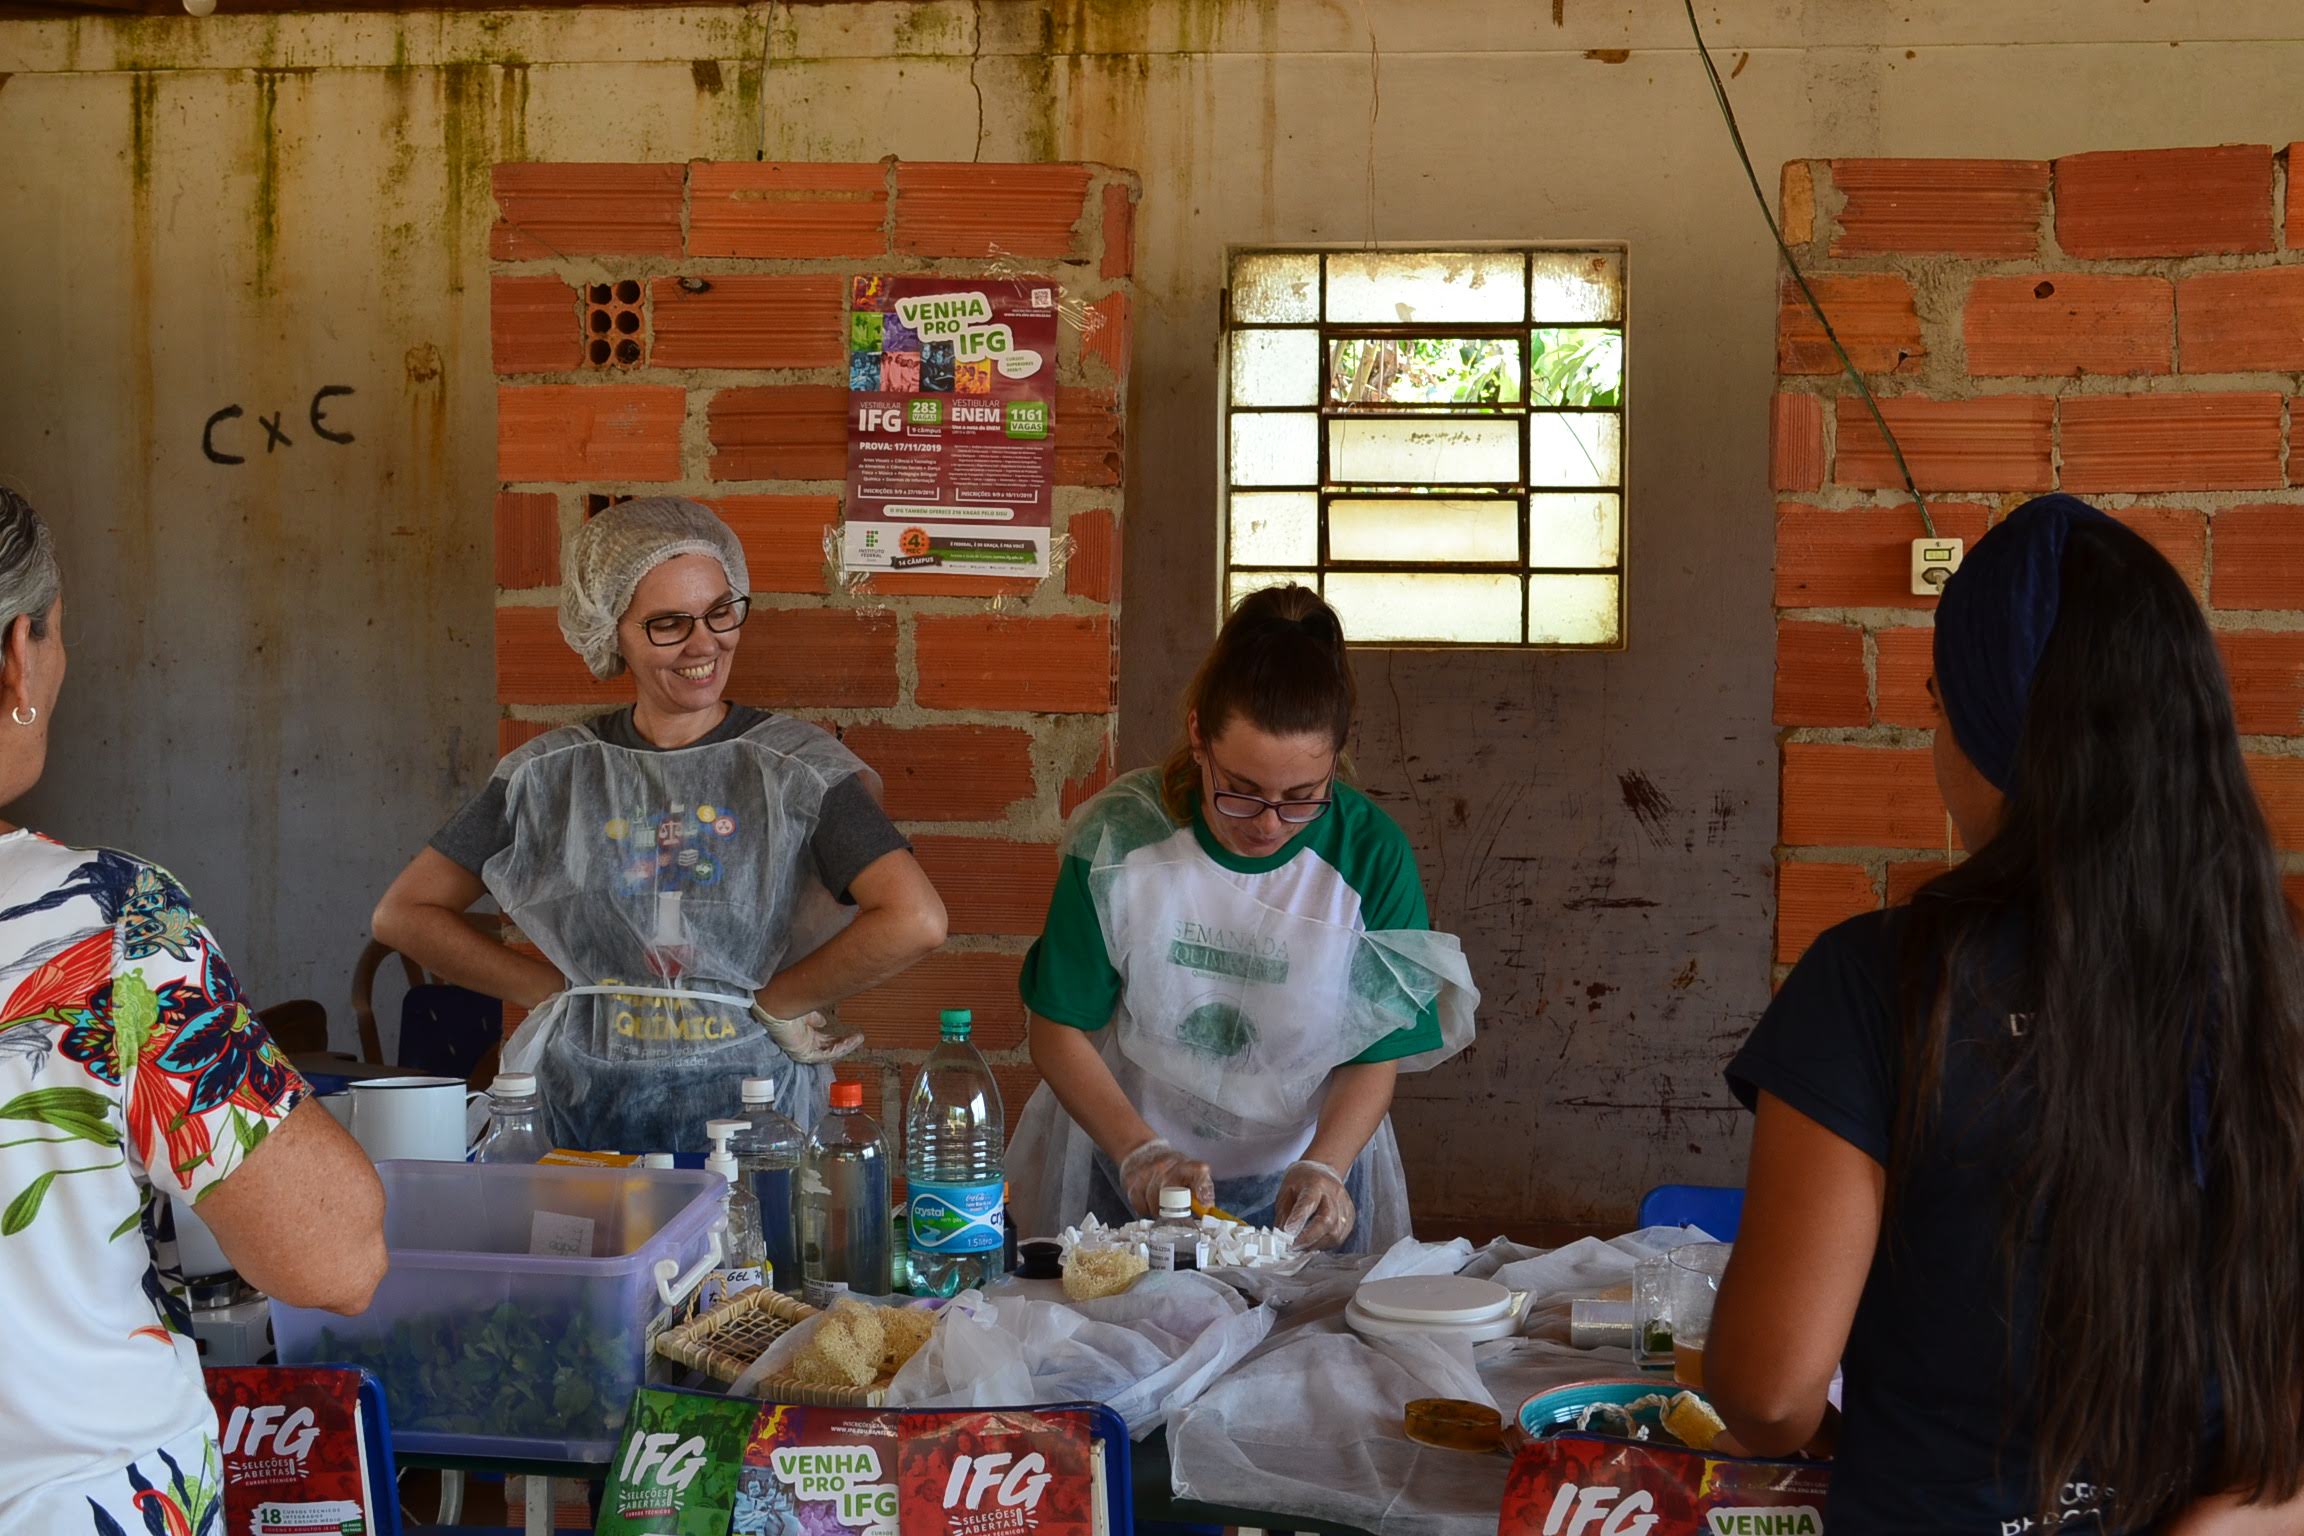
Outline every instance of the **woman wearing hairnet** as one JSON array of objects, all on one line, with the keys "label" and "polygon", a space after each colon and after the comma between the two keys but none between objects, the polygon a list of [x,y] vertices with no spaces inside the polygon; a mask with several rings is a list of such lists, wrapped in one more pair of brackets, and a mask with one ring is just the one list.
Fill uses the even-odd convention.
[{"label": "woman wearing hairnet", "polygon": [[1163,1187],[1181,1186],[1256,1225],[1281,1225],[1305,1248],[1382,1249],[1410,1232],[1405,1176],[1388,1115],[1399,1072],[1429,1069],[1470,1043],[1477,992],[1457,939],[1431,930],[1412,847],[1392,818],[1341,779],[1356,692],[1338,618],[1314,591],[1293,584],[1253,592],[1230,615],[1186,696],[1185,741],[1164,765],[1124,776],[1081,808],[1070,827],[1045,929],[1021,969],[1033,1059],[1046,1081],[1024,1110],[1008,1163],[1020,1231],[1050,1233],[1091,1214],[1110,1224],[1155,1211]]},{"label": "woman wearing hairnet", "polygon": [[[723,698],[748,609],[748,572],[739,540],[709,508],[681,498],[623,502],[590,519],[568,542],[559,622],[596,677],[633,676],[634,705],[536,738],[503,759],[484,790],[453,816],[388,889],[373,917],[376,936],[445,978],[532,1010],[504,1053],[507,1068],[537,1072],[550,1135],[563,1148],[702,1152],[705,1120],[734,1112],[743,1077],[775,1079],[778,1109],[807,1126],[823,1114],[832,1061],[861,1040],[829,1037],[819,1011],[910,966],[943,942],[946,911],[906,844],[878,805],[872,772],[825,731]],[[485,891],[545,955],[535,960],[488,938],[462,916]]]}]

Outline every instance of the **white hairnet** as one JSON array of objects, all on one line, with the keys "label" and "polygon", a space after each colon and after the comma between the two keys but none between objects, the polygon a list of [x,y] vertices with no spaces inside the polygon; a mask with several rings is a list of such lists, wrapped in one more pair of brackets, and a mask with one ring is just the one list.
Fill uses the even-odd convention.
[{"label": "white hairnet", "polygon": [[609,679],[626,670],[615,633],[641,579],[658,565],[685,554],[707,554],[719,560],[735,593],[749,594],[749,573],[741,544],[731,529],[706,505],[681,497],[653,497],[616,504],[590,518],[570,537],[563,562],[563,593],[558,614],[562,633],[597,678]]}]

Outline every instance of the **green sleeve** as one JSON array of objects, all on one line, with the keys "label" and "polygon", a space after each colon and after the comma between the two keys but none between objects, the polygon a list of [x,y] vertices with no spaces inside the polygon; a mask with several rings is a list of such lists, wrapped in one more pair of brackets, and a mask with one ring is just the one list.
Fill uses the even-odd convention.
[{"label": "green sleeve", "polygon": [[[1380,818],[1372,825],[1368,859],[1355,870],[1355,886],[1361,896],[1363,925],[1367,931],[1400,930],[1428,930],[1431,925],[1413,850],[1406,836],[1389,818]],[[1354,1065],[1391,1061],[1438,1048],[1442,1042],[1436,1003],[1420,1009],[1415,1023],[1377,1041],[1350,1062]]]},{"label": "green sleeve", "polygon": [[1024,1004],[1035,1014],[1061,1024],[1088,1031],[1101,1029],[1111,1020],[1121,994],[1121,977],[1111,962],[1088,882],[1088,865],[1084,859],[1069,856],[1062,861],[1042,934],[1026,955],[1019,980]]}]

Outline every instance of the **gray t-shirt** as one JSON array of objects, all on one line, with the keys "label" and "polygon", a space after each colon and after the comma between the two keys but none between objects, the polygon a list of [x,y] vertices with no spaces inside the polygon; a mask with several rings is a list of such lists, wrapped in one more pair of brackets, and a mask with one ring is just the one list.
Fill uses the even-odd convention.
[{"label": "gray t-shirt", "polygon": [[[843,904],[852,902],[849,887],[856,876],[887,853],[909,850],[909,844],[884,813],[862,775],[852,775],[826,790],[810,846],[819,879]],[[513,828],[507,808],[506,779],[498,774],[430,839],[430,847],[474,874],[479,874],[489,859],[513,844]],[[608,745],[643,751],[663,751],[638,733],[628,707],[586,721],[583,726]],[[767,711],[734,704],[722,724],[691,745],[708,745],[739,738],[771,717]]]}]

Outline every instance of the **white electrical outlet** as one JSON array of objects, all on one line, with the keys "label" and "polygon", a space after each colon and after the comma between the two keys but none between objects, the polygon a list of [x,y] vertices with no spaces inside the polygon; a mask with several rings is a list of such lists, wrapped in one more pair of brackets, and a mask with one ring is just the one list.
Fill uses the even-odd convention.
[{"label": "white electrical outlet", "polygon": [[1914,540],[1911,547],[1911,592],[1920,596],[1940,596],[1944,584],[1960,565],[1964,551],[1964,541],[1957,539],[1923,539]]}]

